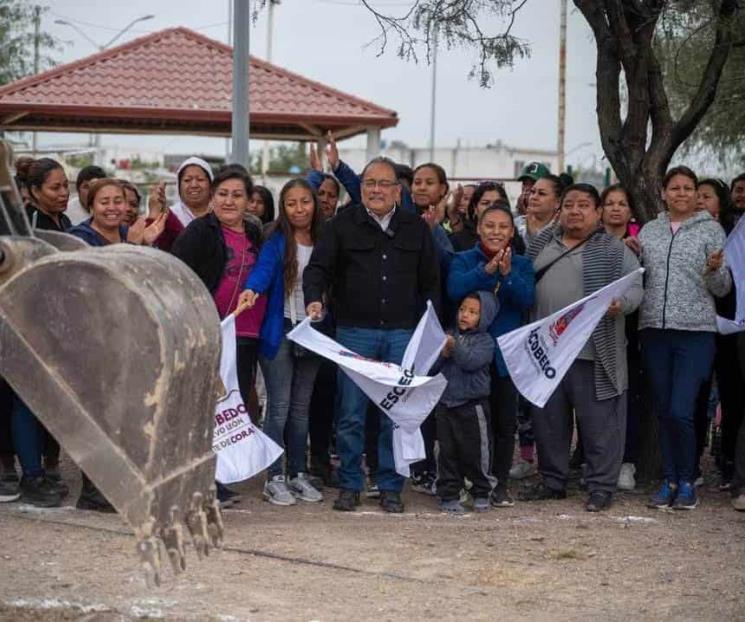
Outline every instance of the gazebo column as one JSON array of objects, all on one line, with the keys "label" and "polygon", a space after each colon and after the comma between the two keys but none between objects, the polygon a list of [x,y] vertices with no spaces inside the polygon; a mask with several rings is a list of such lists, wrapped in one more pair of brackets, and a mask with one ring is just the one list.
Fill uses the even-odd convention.
[{"label": "gazebo column", "polygon": [[366,157],[368,161],[380,155],[381,149],[381,131],[379,127],[369,127],[367,130],[367,136]]}]

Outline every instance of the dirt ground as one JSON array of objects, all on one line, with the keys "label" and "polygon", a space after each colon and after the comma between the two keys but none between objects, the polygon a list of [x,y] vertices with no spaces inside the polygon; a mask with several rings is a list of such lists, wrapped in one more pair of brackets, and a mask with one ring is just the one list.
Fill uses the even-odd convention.
[{"label": "dirt ground", "polygon": [[[330,510],[334,490],[327,489],[325,502],[278,509],[261,500],[258,480],[243,485],[244,501],[225,513],[226,548],[200,563],[189,549],[187,573],[175,579],[167,572],[162,588],[148,589],[137,563],[134,537],[118,517],[77,511],[71,507],[43,511],[16,503],[0,505],[0,620],[42,621],[83,620],[87,622],[146,619],[189,620],[500,620],[630,620],[745,620],[745,514],[734,512],[712,481],[701,490],[701,506],[694,512],[663,512],[646,509],[642,492],[619,495],[610,513],[592,515],[583,510],[584,494],[575,489],[566,501],[518,503],[515,507],[453,518],[439,513],[433,498],[405,491],[406,514],[384,515],[373,500],[365,501],[360,511],[348,515]],[[68,469],[66,480],[75,484],[77,475]]]}]

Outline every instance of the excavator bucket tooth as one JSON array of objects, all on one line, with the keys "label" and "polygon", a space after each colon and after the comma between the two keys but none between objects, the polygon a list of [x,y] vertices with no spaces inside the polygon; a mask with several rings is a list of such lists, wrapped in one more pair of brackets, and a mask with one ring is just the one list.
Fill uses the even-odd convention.
[{"label": "excavator bucket tooth", "polygon": [[222,542],[222,521],[214,490],[215,458],[212,450],[213,412],[221,384],[218,377],[220,344],[219,319],[209,292],[187,266],[171,256],[154,249],[117,245],[60,252],[77,244],[9,234],[0,238],[0,373],[135,531],[140,557],[153,583],[160,583],[162,548],[175,572],[185,569],[184,538],[187,528],[200,558]]}]

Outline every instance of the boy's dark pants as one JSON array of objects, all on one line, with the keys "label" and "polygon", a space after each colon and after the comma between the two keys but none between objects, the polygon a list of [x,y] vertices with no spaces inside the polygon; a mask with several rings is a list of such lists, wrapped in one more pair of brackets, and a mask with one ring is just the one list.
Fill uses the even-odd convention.
[{"label": "boy's dark pants", "polygon": [[444,501],[459,499],[460,490],[464,487],[464,476],[474,483],[470,493],[474,499],[488,497],[493,487],[493,481],[489,476],[491,464],[490,450],[491,444],[491,436],[489,423],[490,415],[488,399],[470,401],[458,407],[448,408],[441,404],[437,406],[435,413],[439,446],[438,469],[438,477],[436,485],[437,496]]}]

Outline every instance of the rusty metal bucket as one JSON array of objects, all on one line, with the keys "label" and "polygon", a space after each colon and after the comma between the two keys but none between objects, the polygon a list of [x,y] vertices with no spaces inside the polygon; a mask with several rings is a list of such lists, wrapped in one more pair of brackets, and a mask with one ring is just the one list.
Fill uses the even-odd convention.
[{"label": "rusty metal bucket", "polygon": [[[159,584],[163,547],[176,573],[185,568],[185,535],[187,531],[200,558],[222,542],[223,527],[214,487],[215,459],[212,448],[214,406],[221,387],[218,374],[220,342],[219,319],[208,291],[187,266],[162,251],[121,244],[104,248],[80,248],[76,239],[59,233],[43,241],[31,233],[3,157],[0,174],[0,373],[135,531],[140,556],[152,581]],[[57,248],[79,248],[63,252]]]}]

